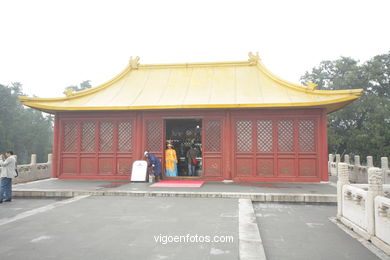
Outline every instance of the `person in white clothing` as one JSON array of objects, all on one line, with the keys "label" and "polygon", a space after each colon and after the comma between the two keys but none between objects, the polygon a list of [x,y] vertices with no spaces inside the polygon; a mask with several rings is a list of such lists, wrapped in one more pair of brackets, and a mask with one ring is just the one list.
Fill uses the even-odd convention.
[{"label": "person in white clothing", "polygon": [[0,163],[1,171],[0,175],[1,179],[0,184],[0,203],[5,202],[11,202],[12,200],[12,180],[16,175],[16,159],[12,151],[8,151],[7,153],[6,151],[6,157],[5,159],[1,153],[0,158]]}]

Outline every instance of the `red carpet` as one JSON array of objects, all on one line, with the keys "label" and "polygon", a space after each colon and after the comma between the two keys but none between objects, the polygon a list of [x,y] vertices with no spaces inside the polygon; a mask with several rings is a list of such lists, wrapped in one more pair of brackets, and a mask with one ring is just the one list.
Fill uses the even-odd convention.
[{"label": "red carpet", "polygon": [[204,182],[205,181],[161,181],[154,184],[150,185],[150,187],[175,187],[180,188],[185,187],[194,188],[198,188],[202,186]]}]

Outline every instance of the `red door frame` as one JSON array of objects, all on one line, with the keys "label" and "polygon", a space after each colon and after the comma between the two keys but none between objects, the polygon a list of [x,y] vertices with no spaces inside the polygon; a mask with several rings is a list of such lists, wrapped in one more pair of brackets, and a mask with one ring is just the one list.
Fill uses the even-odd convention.
[{"label": "red door frame", "polygon": [[[145,127],[145,120],[162,120],[163,131],[162,136],[162,142],[161,156],[159,153],[157,157],[161,159],[163,170],[165,163],[165,157],[164,153],[165,149],[165,140],[166,136],[165,119],[202,119],[202,143],[204,143],[204,120],[213,119],[218,119],[222,121],[222,132],[224,129],[224,119],[225,113],[217,110],[186,110],[180,111],[164,110],[162,111],[146,111],[142,113],[143,121],[143,127]],[[226,141],[222,135],[222,153],[221,157],[222,161],[221,166],[223,166],[222,173],[220,177],[209,177],[205,176],[205,168],[203,163],[202,176],[196,177],[169,177],[170,181],[171,180],[187,178],[195,179],[216,180],[214,181],[226,179],[226,166],[224,165],[223,158],[230,158],[225,156],[226,151],[223,148]],[[145,152],[146,148],[146,135],[144,132],[143,137],[144,139],[142,148]],[[202,152],[202,163],[207,162],[207,156]]]}]

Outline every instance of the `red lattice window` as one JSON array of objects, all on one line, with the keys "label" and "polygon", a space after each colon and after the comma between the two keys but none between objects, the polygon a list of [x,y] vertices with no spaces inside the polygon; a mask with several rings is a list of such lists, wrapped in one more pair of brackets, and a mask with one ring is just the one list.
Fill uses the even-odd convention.
[{"label": "red lattice window", "polygon": [[300,120],[298,121],[299,139],[299,151],[302,152],[315,152],[316,149],[315,144],[315,120]]},{"label": "red lattice window", "polygon": [[92,152],[96,149],[94,149],[95,145],[95,123],[93,122],[87,122],[82,124],[82,136],[81,151],[84,152]]},{"label": "red lattice window", "polygon": [[100,131],[99,140],[100,148],[99,150],[104,152],[107,151],[113,151],[114,131],[114,126],[112,122],[101,122],[100,125]]},{"label": "red lattice window", "polygon": [[132,128],[132,123],[131,121],[128,121],[124,122],[119,122],[118,129],[118,151],[122,152],[131,151],[132,149],[132,135],[133,137]]},{"label": "red lattice window", "polygon": [[272,152],[273,150],[273,124],[272,120],[258,120],[257,123],[257,148],[259,152]]},{"label": "red lattice window", "polygon": [[204,148],[206,152],[221,152],[221,148],[222,130],[222,124],[220,120],[206,120],[205,123],[205,144]]},{"label": "red lattice window", "polygon": [[292,120],[281,120],[279,121],[278,122],[278,151],[281,152],[294,152],[294,121]]},{"label": "red lattice window", "polygon": [[78,137],[77,124],[76,122],[65,122],[64,127],[64,142],[63,151],[66,152],[76,152],[77,150]]},{"label": "red lattice window", "polygon": [[252,121],[248,120],[239,120],[241,121],[236,121],[236,133],[237,137],[236,141],[237,149],[238,152],[251,152],[252,150]]},{"label": "red lattice window", "polygon": [[162,148],[162,124],[160,120],[149,120],[146,122],[147,134],[147,144],[146,146],[148,151],[156,151],[160,152]]}]

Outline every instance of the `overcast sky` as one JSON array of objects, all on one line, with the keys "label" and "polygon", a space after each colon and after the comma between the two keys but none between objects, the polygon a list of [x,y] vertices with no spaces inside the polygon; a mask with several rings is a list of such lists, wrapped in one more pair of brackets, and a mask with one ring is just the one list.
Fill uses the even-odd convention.
[{"label": "overcast sky", "polygon": [[376,55],[390,52],[390,0],[351,1],[347,0],[309,0],[228,1],[206,0],[181,1],[159,0],[119,1],[115,0],[99,1],[68,0],[64,1],[48,0],[1,0],[0,5],[0,84],[7,84],[17,81],[22,83],[26,94],[42,97],[62,97],[64,88],[70,85],[76,85],[85,80],[91,80],[92,85],[96,86],[109,80],[119,73],[127,66],[130,56],[140,56],[140,64],[247,60],[247,53],[258,51],[263,62],[273,73],[287,80],[297,83],[302,75],[324,60],[333,60],[345,55],[364,62]]}]

